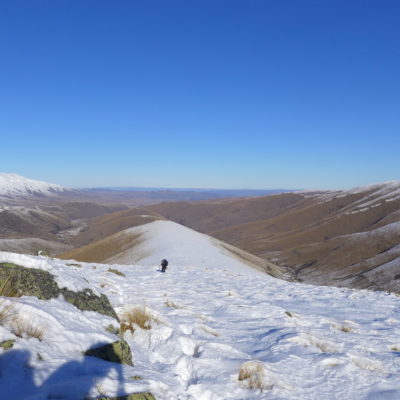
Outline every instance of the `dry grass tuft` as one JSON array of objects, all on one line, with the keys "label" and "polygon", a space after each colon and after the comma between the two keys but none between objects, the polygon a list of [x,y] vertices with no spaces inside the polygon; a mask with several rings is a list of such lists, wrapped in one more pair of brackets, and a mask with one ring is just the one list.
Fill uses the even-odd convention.
[{"label": "dry grass tuft", "polygon": [[110,272],[120,276],[126,277],[126,275],[122,272],[116,269],[110,268],[109,267],[108,272]]},{"label": "dry grass tuft", "polygon": [[[9,303],[4,299],[0,299],[0,326],[7,320],[11,317],[15,315],[15,306],[13,303]],[[0,296],[7,297],[17,297],[17,292],[12,286],[12,282],[9,278],[3,282],[1,282],[0,287]]]},{"label": "dry grass tuft", "polygon": [[11,324],[11,330],[13,334],[21,338],[28,337],[37,338],[40,342],[44,337],[44,329],[25,320],[24,320],[17,316],[13,320]]},{"label": "dry grass tuft", "polygon": [[0,325],[1,325],[5,322],[11,317],[15,315],[15,308],[14,304],[10,303],[5,303],[4,300],[0,300]]},{"label": "dry grass tuft", "polygon": [[172,300],[168,299],[164,302],[165,306],[176,309],[180,309],[183,307],[173,302]]},{"label": "dry grass tuft", "polygon": [[215,330],[205,325],[203,325],[202,327],[201,325],[201,329],[205,332],[212,335],[212,336],[217,337],[221,335]]},{"label": "dry grass tuft", "polygon": [[332,325],[334,328],[339,330],[345,333],[354,333],[354,329],[348,324],[344,323],[342,324],[334,324]]},{"label": "dry grass tuft", "polygon": [[285,313],[288,317],[293,318],[294,317],[293,313],[289,312],[290,311],[285,311]]},{"label": "dry grass tuft", "polygon": [[148,310],[145,306],[139,306],[133,308],[130,310],[125,312],[122,317],[121,322],[120,328],[122,333],[127,332],[125,331],[129,330],[134,333],[135,327],[139,327],[145,330],[150,330],[152,327],[152,322],[160,323]]},{"label": "dry grass tuft", "polygon": [[353,329],[351,327],[344,325],[340,327],[339,326],[339,330],[343,331],[341,332],[349,333],[353,332]]},{"label": "dry grass tuft", "polygon": [[72,266],[80,268],[82,268],[82,265],[75,263],[66,263],[67,266]]},{"label": "dry grass tuft", "polygon": [[253,360],[255,361],[248,361],[241,365],[239,372],[238,380],[244,384],[250,389],[260,389],[261,391],[266,388],[264,383],[265,379],[265,371],[262,363],[259,361]]}]

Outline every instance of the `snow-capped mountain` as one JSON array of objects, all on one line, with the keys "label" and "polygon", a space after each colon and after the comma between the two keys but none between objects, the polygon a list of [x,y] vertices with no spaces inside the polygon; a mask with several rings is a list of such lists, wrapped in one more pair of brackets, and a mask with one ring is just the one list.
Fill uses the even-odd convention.
[{"label": "snow-capped mountain", "polygon": [[68,189],[62,186],[57,184],[53,184],[41,181],[34,180],[12,173],[0,173],[0,196],[3,197],[13,198],[14,197],[28,197],[38,195],[44,196],[48,196],[52,195],[56,193],[60,193],[68,191]]}]

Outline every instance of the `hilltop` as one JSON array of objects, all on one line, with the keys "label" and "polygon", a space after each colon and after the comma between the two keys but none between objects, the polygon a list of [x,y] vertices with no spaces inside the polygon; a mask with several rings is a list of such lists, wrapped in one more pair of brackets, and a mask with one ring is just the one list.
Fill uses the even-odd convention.
[{"label": "hilltop", "polygon": [[147,215],[142,217],[146,220],[138,226],[123,230],[117,233],[83,247],[69,251],[58,256],[64,259],[74,259],[78,261],[125,264],[156,265],[164,258],[172,259],[175,265],[181,266],[190,265],[225,268],[231,270],[249,271],[250,267],[266,272],[272,275],[281,277],[285,274],[283,270],[268,262],[216,239],[200,233],[170,221],[157,220],[152,222],[146,222]]}]

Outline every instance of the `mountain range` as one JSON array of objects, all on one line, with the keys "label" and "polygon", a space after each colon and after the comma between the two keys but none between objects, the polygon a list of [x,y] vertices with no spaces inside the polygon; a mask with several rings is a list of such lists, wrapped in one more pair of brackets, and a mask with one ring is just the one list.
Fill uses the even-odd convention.
[{"label": "mountain range", "polygon": [[[56,186],[40,182],[35,185],[28,181],[31,186],[40,188],[40,200],[27,206],[2,206],[0,214],[0,249],[28,252],[38,249],[38,239],[45,240],[40,244],[47,252],[90,262],[108,262],[114,250],[119,252],[121,242],[128,243],[126,230],[131,230],[130,236],[134,237],[136,227],[160,220],[169,220],[210,236],[236,248],[236,252],[245,252],[266,262],[276,265],[288,279],[309,283],[393,291],[400,293],[400,182],[391,182],[355,188],[350,190],[289,192],[256,197],[212,199],[201,201],[175,201],[131,207],[130,200],[124,204],[112,202],[91,201],[69,201],[64,197],[54,196]],[[19,191],[22,178],[14,178]],[[60,193],[72,193],[67,189],[59,187]],[[121,247],[136,247],[133,239],[131,243]],[[12,185],[8,184],[8,193],[12,193]]]}]

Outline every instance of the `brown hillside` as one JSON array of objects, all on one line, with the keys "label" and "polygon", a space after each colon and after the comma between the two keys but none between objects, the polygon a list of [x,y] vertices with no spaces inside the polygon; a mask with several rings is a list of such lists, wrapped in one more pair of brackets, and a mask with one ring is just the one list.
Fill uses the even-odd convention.
[{"label": "brown hillside", "polygon": [[152,210],[168,219],[190,227],[200,232],[205,233],[211,232],[245,223],[273,217],[293,208],[299,207],[307,202],[307,198],[305,196],[293,193],[286,193],[278,195],[273,195],[255,198],[230,199],[202,202],[184,202],[164,203],[157,205],[149,206],[148,209]]},{"label": "brown hillside", "polygon": [[140,243],[141,239],[140,235],[127,235],[129,236],[118,234],[111,235],[105,238],[76,249],[58,255],[57,257],[63,259],[72,259],[84,262],[93,262],[106,263],[110,258],[114,257],[118,254],[135,247]]},{"label": "brown hillside", "polygon": [[77,235],[70,238],[68,242],[77,247],[83,246],[97,241],[131,227],[142,225],[150,222],[164,218],[157,214],[155,211],[144,208],[134,208],[126,210],[118,211],[94,218],[88,221],[88,226]]},{"label": "brown hillside", "polygon": [[[400,198],[397,188],[394,184],[393,195],[385,185],[357,190],[317,193],[295,193],[275,195],[254,199],[240,199],[218,204],[209,202],[195,203],[168,203],[150,207],[167,218],[201,231],[291,270],[294,278],[313,283],[376,289],[388,289],[400,292],[400,283],[392,278],[400,275],[400,222]],[[390,274],[383,271],[390,262]]]}]

